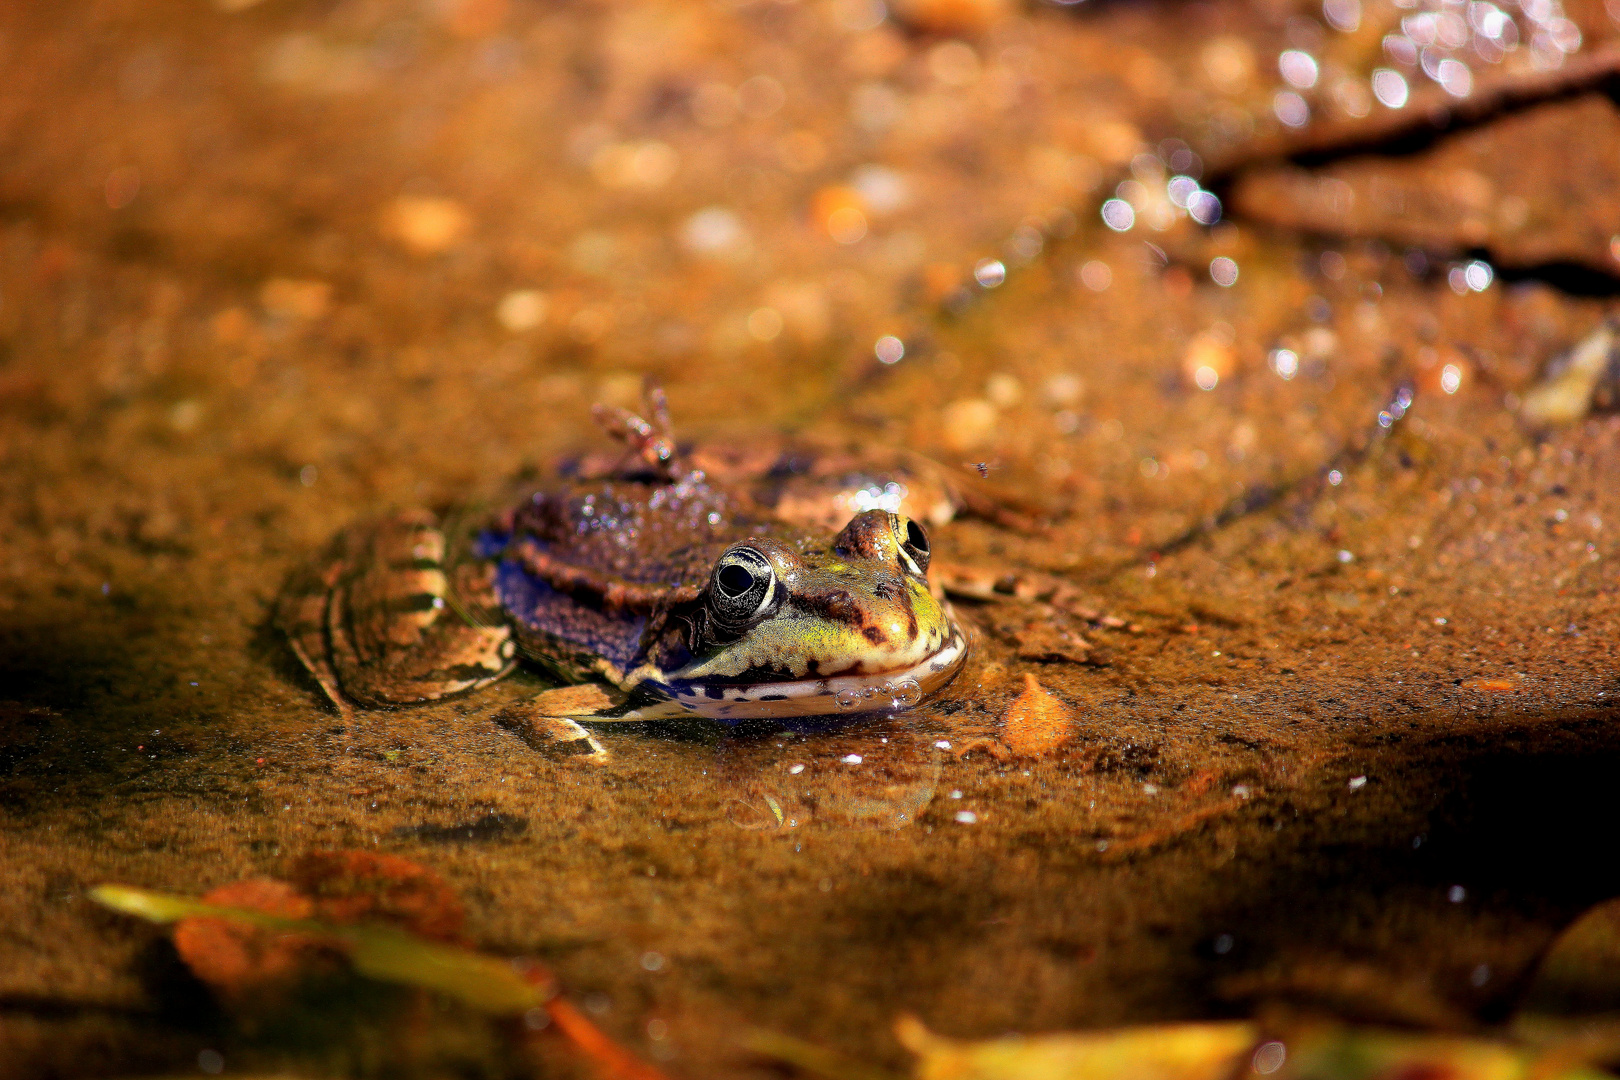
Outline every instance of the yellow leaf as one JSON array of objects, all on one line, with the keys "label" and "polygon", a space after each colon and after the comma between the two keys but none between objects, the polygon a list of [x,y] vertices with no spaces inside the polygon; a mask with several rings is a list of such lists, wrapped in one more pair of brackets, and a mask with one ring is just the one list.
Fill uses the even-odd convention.
[{"label": "yellow leaf", "polygon": [[1256,1039],[1256,1027],[1248,1022],[1189,1023],[1130,1027],[1105,1031],[963,1041],[944,1038],[930,1033],[917,1018],[902,1016],[895,1026],[898,1040],[918,1056],[917,1080],[1117,1080],[1225,1080]]}]

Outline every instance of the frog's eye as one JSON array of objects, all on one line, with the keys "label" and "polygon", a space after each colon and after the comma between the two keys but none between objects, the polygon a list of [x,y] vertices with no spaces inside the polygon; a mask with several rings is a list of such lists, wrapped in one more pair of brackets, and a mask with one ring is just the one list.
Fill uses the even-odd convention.
[{"label": "frog's eye", "polygon": [[930,545],[926,532],[915,520],[902,516],[896,515],[896,532],[900,542],[900,553],[902,561],[908,564],[908,568],[920,576],[926,575],[930,558]]},{"label": "frog's eye", "polygon": [[774,568],[766,557],[752,548],[740,547],[726,552],[718,561],[712,576],[710,592],[710,605],[717,620],[724,625],[737,626],[769,610],[776,596]]}]

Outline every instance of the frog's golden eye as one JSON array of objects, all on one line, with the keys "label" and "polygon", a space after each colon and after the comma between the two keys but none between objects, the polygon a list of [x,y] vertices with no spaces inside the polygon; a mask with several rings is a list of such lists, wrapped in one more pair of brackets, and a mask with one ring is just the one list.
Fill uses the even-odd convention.
[{"label": "frog's golden eye", "polygon": [[776,600],[776,577],[771,563],[763,554],[749,547],[738,547],[725,552],[717,562],[710,581],[709,604],[718,623],[735,628],[769,611]]},{"label": "frog's golden eye", "polygon": [[926,532],[920,524],[907,517],[895,515],[895,533],[900,542],[900,557],[914,573],[920,576],[926,575],[930,559],[930,545]]}]

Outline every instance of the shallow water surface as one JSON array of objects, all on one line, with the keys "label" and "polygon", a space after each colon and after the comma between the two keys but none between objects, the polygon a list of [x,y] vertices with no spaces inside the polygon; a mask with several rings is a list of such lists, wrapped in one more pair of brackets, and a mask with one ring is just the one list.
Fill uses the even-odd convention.
[{"label": "shallow water surface", "polygon": [[[397,854],[439,873],[467,907],[467,940],[496,954],[538,957],[610,1035],[679,1076],[779,1076],[736,1045],[756,1025],[903,1068],[893,1019],[911,1011],[942,1034],[976,1036],[1298,1010],[1459,1031],[1505,1017],[1542,947],[1577,913],[1620,889],[1606,855],[1616,676],[1620,419],[1600,413],[1540,431],[1516,412],[1545,363],[1614,312],[1615,276],[1594,236],[1620,232],[1599,168],[1559,154],[1559,131],[1606,120],[1614,103],[1579,65],[1620,33],[1601,5],[1566,5],[1588,49],[1555,69],[1480,68],[1541,105],[1503,117],[1458,105],[1459,132],[1355,127],[1351,111],[1296,133],[1273,66],[1286,48],[1323,58],[1322,118],[1381,60],[1315,5],[1007,9],[955,28],[847,4],[193,3],[101,2],[70,19],[21,6],[0,15],[14,87],[0,121],[0,473],[0,868],[0,1041],[17,1076],[188,1074],[204,1066],[313,1075],[573,1075],[582,1068],[558,1042],[535,1067],[487,1020],[357,979],[278,1011],[243,1009],[208,992],[160,932],[93,907],[85,890],[110,881],[193,895],[335,848]],[[343,524],[386,508],[475,502],[608,444],[588,416],[593,401],[634,406],[647,375],[667,386],[681,437],[743,458],[788,431],[875,458],[898,447],[928,457],[975,498],[934,532],[935,562],[997,578],[1062,582],[1072,603],[958,599],[975,641],[969,667],[940,695],[901,715],[802,732],[604,725],[605,764],[549,756],[508,721],[546,682],[531,672],[454,702],[338,717],[270,624],[281,583]],[[1008,714],[1030,674],[1073,712],[1072,738],[1054,750],[1006,754]],[[1411,228],[1386,206],[1329,230],[1320,217],[1342,174],[1371,189],[1463,193]],[[1234,202],[1218,226],[1148,199],[1171,170],[1207,164],[1206,191]],[[1142,221],[1116,232],[1098,208],[1130,194]],[[1520,210],[1558,244],[1530,245],[1513,224]],[[1405,16],[1368,2],[1365,28]]]}]

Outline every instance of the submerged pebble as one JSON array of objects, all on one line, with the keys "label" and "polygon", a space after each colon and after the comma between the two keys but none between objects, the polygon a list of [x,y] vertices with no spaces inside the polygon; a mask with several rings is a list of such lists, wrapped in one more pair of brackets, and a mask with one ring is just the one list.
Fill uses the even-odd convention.
[{"label": "submerged pebble", "polygon": [[1549,365],[1547,378],[1524,395],[1520,410],[1522,416],[1533,424],[1550,425],[1574,422],[1585,417],[1594,407],[1611,408],[1620,403],[1620,316],[1607,319],[1572,349]]}]

